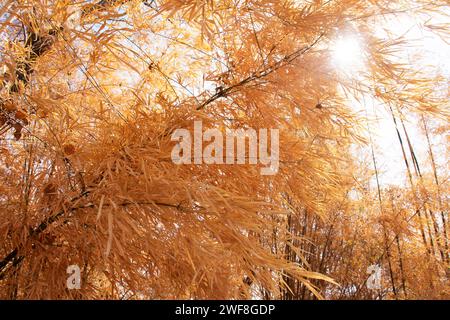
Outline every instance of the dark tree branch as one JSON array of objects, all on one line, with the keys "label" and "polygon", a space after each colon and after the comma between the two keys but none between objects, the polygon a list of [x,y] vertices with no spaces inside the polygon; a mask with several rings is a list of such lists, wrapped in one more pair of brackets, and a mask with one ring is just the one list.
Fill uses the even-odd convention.
[{"label": "dark tree branch", "polygon": [[265,77],[279,69],[289,64],[312,49],[320,40],[324,34],[321,34],[314,42],[309,45],[294,52],[286,56],[282,59],[273,64],[266,67],[259,71],[255,72],[246,78],[236,83],[225,88],[221,88],[213,95],[197,107],[196,110],[201,110],[211,103],[222,97],[226,97],[230,93],[236,89],[254,81],[261,79]]},{"label": "dark tree branch", "polygon": [[[93,207],[99,206],[92,203],[84,205],[70,208],[69,210],[62,210],[49,217],[44,220],[35,228],[31,230],[25,242],[39,235],[43,232],[51,225],[62,218],[63,215],[68,212],[73,212],[82,209],[95,208]],[[18,246],[13,250],[4,258],[0,262],[0,280],[3,279],[8,269],[8,266],[18,266],[22,262],[25,257],[24,255],[19,255],[19,250],[20,252],[22,246]],[[172,208],[178,210],[183,210],[181,204],[173,204],[161,202],[145,201],[137,201],[133,202],[129,201],[128,202],[124,202],[118,205],[123,207],[133,205],[154,205],[162,207],[167,207]],[[90,191],[87,191],[72,199],[71,202],[73,203],[82,198],[90,194]]]}]

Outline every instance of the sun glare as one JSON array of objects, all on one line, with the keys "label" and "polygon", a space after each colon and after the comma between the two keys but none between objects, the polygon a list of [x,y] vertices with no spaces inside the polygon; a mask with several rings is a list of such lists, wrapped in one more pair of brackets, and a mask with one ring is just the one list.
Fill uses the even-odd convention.
[{"label": "sun glare", "polygon": [[333,45],[332,52],[333,50],[333,60],[335,65],[340,69],[344,71],[349,72],[355,71],[361,67],[363,63],[363,50],[360,42],[357,38],[350,36],[342,37],[336,40],[336,41]]}]

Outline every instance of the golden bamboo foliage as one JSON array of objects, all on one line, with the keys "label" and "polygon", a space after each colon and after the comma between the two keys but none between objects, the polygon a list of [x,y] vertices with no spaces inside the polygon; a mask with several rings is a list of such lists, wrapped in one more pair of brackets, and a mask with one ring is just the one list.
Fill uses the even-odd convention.
[{"label": "golden bamboo foliage", "polygon": [[[7,299],[334,299],[374,299],[449,298],[448,204],[449,190],[449,164],[441,165],[442,158],[448,159],[449,76],[416,66],[422,51],[407,54],[416,41],[382,26],[405,15],[421,18],[423,28],[448,44],[450,26],[448,1],[356,0],[333,1],[273,0],[115,0],[81,1],[55,0],[0,0],[0,298]],[[172,133],[179,128],[193,130],[194,120],[201,120],[205,128],[228,129],[251,128],[278,128],[280,136],[280,168],[276,175],[260,176],[261,165],[177,165],[172,162]],[[373,119],[352,106],[351,100],[365,109],[368,98],[378,102],[398,134],[392,137],[404,154],[396,161],[407,170],[395,186],[379,182],[381,157],[374,146]],[[363,40],[361,67],[336,67],[336,39],[351,34]],[[381,289],[367,289],[367,268],[375,264],[383,267]],[[82,289],[70,290],[66,285],[68,265],[80,266]],[[420,130],[427,157],[419,160],[408,130],[413,126]],[[440,17],[437,22],[422,17]]]}]

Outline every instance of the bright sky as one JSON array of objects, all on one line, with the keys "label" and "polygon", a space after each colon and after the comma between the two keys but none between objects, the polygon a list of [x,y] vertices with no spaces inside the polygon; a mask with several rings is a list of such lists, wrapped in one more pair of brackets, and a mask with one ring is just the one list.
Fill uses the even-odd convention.
[{"label": "bright sky", "polygon": [[[387,21],[377,31],[377,35],[382,37],[388,33],[398,36],[404,35],[407,40],[414,40],[414,45],[405,52],[405,57],[414,62],[418,69],[426,69],[432,74],[439,74],[447,78],[448,84],[436,89],[441,94],[448,95],[450,76],[450,45],[438,36],[422,28],[420,24],[426,22],[404,15]],[[386,110],[382,103],[372,98],[366,98],[366,109],[370,119],[376,119],[370,122],[370,128],[372,132],[376,153],[378,169],[382,172],[381,177],[381,184],[405,184],[407,177],[401,149],[391,115]],[[358,71],[364,70],[364,56],[363,49],[364,45],[357,35],[352,34],[339,37],[334,44],[335,57],[333,62],[342,72],[344,76],[357,77]],[[415,152],[418,157],[419,164],[428,166],[429,160],[427,153],[426,137],[420,131],[417,125],[421,125],[418,119],[410,117],[405,123]],[[445,143],[434,136],[433,145],[435,155],[445,155]],[[355,100],[350,103],[357,111],[364,112],[364,107]],[[435,160],[442,165],[447,161],[444,156]],[[437,17],[432,23],[440,23]],[[405,144],[406,139],[402,137]]]}]

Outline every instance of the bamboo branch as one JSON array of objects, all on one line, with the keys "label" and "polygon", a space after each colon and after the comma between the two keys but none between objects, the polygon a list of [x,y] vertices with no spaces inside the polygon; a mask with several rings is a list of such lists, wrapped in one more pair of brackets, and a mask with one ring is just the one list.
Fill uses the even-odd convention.
[{"label": "bamboo branch", "polygon": [[257,80],[264,78],[279,69],[289,64],[309,51],[317,44],[324,35],[323,33],[309,45],[303,48],[299,49],[292,53],[286,56],[282,59],[263,69],[253,73],[246,78],[236,83],[225,88],[221,88],[213,95],[197,107],[196,110],[202,110],[208,105],[220,98],[228,96],[233,90],[237,89]]}]

